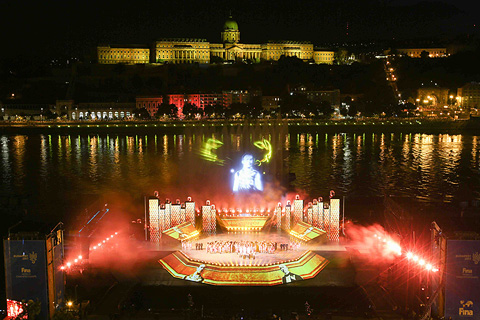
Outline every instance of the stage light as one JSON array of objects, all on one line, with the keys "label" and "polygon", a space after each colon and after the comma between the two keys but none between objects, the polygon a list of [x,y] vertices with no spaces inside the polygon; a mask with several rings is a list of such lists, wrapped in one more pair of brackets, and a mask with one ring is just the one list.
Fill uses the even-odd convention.
[{"label": "stage light", "polygon": [[115,232],[115,235],[119,234],[117,233],[119,232]]},{"label": "stage light", "polygon": [[61,266],[60,269],[63,270],[66,268],[63,266]]},{"label": "stage light", "polygon": [[437,268],[432,268],[432,272],[437,272],[440,270]]},{"label": "stage light", "polygon": [[71,265],[70,261],[69,263],[68,261],[66,265],[68,266],[66,267],[68,267],[72,266]]},{"label": "stage light", "polygon": [[103,243],[98,243],[97,245],[99,248],[102,244]]},{"label": "stage light", "polygon": [[72,301],[68,301],[67,304],[68,307],[72,307],[73,303]]},{"label": "stage light", "polygon": [[77,263],[78,261],[78,259],[74,259],[74,263]]},{"label": "stage light", "polygon": [[406,255],[407,259],[411,259],[413,257],[413,253],[409,252],[408,251]]},{"label": "stage light", "polygon": [[419,257],[415,255],[414,255],[412,259],[413,259],[413,261],[417,262],[419,259]]},{"label": "stage light", "polygon": [[105,239],[108,241],[111,239],[107,238]]},{"label": "stage light", "polygon": [[425,265],[425,260],[421,259],[420,259],[418,263],[422,266]]},{"label": "stage light", "polygon": [[78,258],[80,260],[84,259],[83,258],[82,255],[79,255]]},{"label": "stage light", "polygon": [[107,241],[103,240],[103,244],[104,243]]},{"label": "stage light", "polygon": [[94,246],[93,249],[96,250],[97,248],[97,246]]},{"label": "stage light", "polygon": [[426,264],[425,268],[429,271],[432,270],[432,265],[430,264]]}]

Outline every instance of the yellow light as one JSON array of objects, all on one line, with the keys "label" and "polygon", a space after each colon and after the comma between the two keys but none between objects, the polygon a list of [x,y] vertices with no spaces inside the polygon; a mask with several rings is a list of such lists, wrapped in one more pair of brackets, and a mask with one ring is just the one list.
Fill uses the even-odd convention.
[{"label": "yellow light", "polygon": [[67,304],[68,307],[70,307],[74,304],[73,303],[72,301],[68,301]]}]

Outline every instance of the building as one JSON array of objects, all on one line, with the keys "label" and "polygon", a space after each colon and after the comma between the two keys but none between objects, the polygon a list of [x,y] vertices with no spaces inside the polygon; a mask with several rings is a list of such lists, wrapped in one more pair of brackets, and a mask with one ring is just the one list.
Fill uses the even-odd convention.
[{"label": "building", "polygon": [[1,119],[6,120],[43,120],[46,114],[55,109],[55,105],[45,104],[18,104],[14,103],[4,104],[0,102]]},{"label": "building", "polygon": [[269,111],[277,109],[280,107],[280,97],[278,96],[262,96],[262,108],[267,111]]},{"label": "building", "polygon": [[183,38],[165,38],[155,41],[152,47],[152,51],[145,46],[114,46],[106,45],[97,47],[98,63],[103,64],[113,64],[122,63],[127,64],[150,63],[160,63],[187,64],[194,63],[209,64],[214,58],[217,62],[226,61],[247,61],[255,64],[262,60],[273,61],[279,60],[281,56],[294,57],[318,64],[333,64],[334,52],[322,49],[314,49],[313,43],[296,41],[271,41],[261,44],[245,44],[240,42],[240,32],[237,22],[230,16],[224,25],[221,34],[221,43],[210,43],[205,39]]},{"label": "building", "polygon": [[97,46],[97,52],[98,62],[101,64],[115,64],[119,63],[128,64],[145,64],[149,63],[150,59],[150,49],[146,47],[136,46],[117,46],[105,45],[103,46]]},{"label": "building", "polygon": [[156,41],[154,45],[154,63],[172,63],[176,64],[193,63],[210,63],[210,43],[203,39],[183,39],[181,38],[173,39],[164,38]]},{"label": "building", "polygon": [[449,97],[449,91],[447,88],[435,87],[423,87],[418,89],[416,99],[418,111],[427,115],[435,115],[445,109],[446,105],[448,109]]},{"label": "building", "polygon": [[401,48],[396,50],[400,54],[408,56],[412,58],[421,58],[422,52],[425,52],[424,51],[428,53],[428,57],[433,58],[439,58],[446,57],[448,56],[447,49],[448,48],[443,47],[440,47],[436,48]]},{"label": "building", "polygon": [[133,115],[133,111],[136,107],[135,103],[101,102],[90,102],[76,103],[72,100],[56,100],[56,109],[58,114],[66,113],[68,120],[123,120],[131,118]]},{"label": "building", "polygon": [[471,82],[466,84],[457,90],[457,94],[460,106],[468,110],[472,111],[476,113],[480,107],[480,82]]},{"label": "building", "polygon": [[313,102],[318,103],[325,101],[329,103],[333,108],[338,109],[341,103],[341,95],[339,89],[323,90],[309,90],[304,86],[300,86],[291,90],[291,94],[305,95],[307,99]]},{"label": "building", "polygon": [[145,108],[152,117],[157,113],[159,107],[163,102],[163,98],[162,96],[150,97],[145,96],[143,97],[136,97],[136,108],[138,109]]},{"label": "building", "polygon": [[231,90],[227,91],[224,91],[220,93],[203,93],[181,94],[168,94],[164,96],[140,96],[136,98],[136,108],[145,108],[153,118],[156,114],[160,105],[165,101],[169,104],[172,104],[176,106],[178,110],[178,116],[183,118],[183,108],[186,103],[191,104],[203,110],[206,106],[215,105],[219,105],[225,108],[234,103],[249,103],[254,96],[261,96],[261,92],[257,91],[239,90]]}]

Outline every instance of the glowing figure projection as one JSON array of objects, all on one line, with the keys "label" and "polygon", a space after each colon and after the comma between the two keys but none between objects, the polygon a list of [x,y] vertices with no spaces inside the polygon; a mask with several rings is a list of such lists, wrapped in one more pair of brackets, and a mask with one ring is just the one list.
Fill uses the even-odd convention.
[{"label": "glowing figure projection", "polygon": [[245,154],[242,158],[242,169],[235,172],[234,177],[233,188],[233,192],[242,192],[263,191],[263,185],[260,172],[259,172],[253,168],[254,162],[254,157],[250,154]]}]

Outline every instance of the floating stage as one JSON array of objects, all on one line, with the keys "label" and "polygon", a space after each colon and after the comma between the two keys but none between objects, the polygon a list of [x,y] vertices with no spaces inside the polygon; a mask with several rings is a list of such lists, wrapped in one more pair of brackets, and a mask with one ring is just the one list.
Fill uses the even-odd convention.
[{"label": "floating stage", "polygon": [[[215,285],[240,286],[262,286],[275,285],[313,278],[330,262],[320,255],[309,250],[307,246],[292,243],[288,236],[278,234],[252,233],[229,233],[212,236],[194,242],[192,246],[175,252],[159,260],[159,262],[174,278]],[[273,247],[276,243],[277,250],[269,252],[258,252],[247,254],[236,252],[226,252],[218,253],[208,252],[207,244],[236,243],[241,244],[242,242],[266,246],[267,243]],[[280,245],[285,245],[284,249],[280,250]],[[286,249],[286,244],[290,244],[290,248]]]},{"label": "floating stage", "polygon": [[152,247],[157,246],[158,250],[168,253],[159,258],[158,262],[172,278],[184,280],[186,284],[191,283],[198,283],[221,286],[272,286],[314,279],[331,261],[321,254],[322,248],[333,247],[337,250],[345,252],[344,248],[339,250],[339,223],[340,203],[339,199],[330,199],[329,203],[324,202],[322,198],[316,199],[304,206],[304,202],[297,195],[292,204],[289,200],[284,207],[280,202],[275,208],[219,209],[208,201],[203,205],[197,208],[190,197],[183,205],[179,200],[174,204],[167,201],[163,204],[156,198],[149,198],[149,234]]}]

